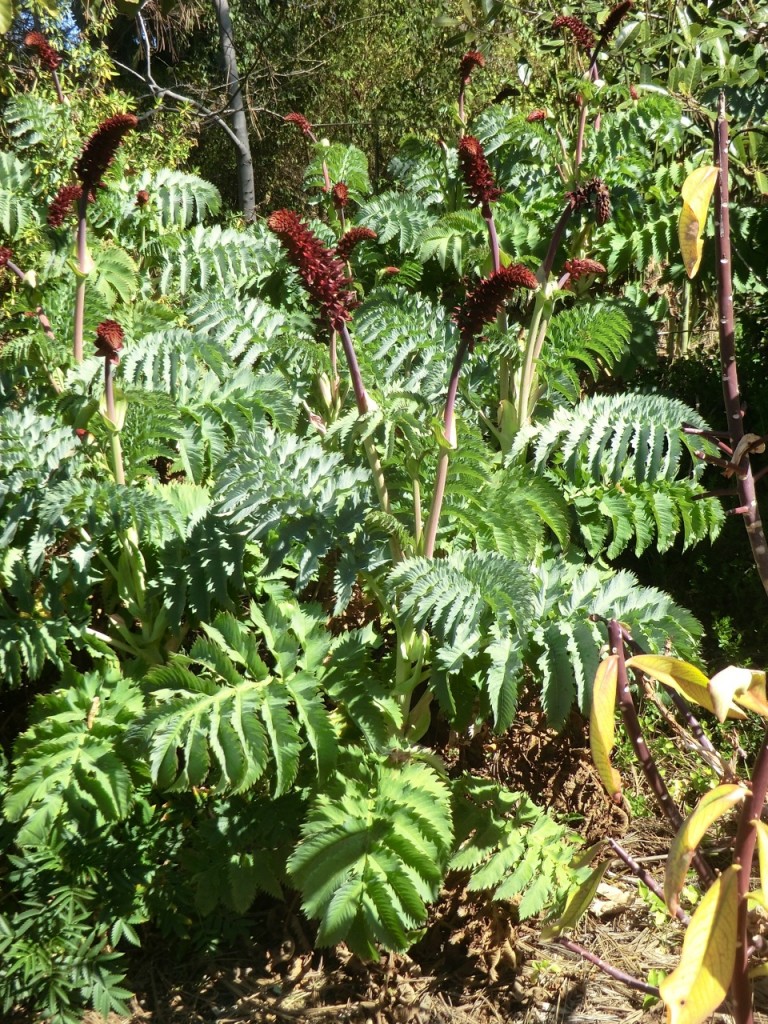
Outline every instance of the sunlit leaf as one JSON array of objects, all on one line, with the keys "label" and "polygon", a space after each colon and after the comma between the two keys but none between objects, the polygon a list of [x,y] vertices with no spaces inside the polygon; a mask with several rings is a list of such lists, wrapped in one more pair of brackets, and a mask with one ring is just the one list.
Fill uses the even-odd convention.
[{"label": "sunlit leaf", "polygon": [[[627,667],[636,669],[647,675],[672,688],[712,713],[716,713],[713,699],[709,689],[709,681],[704,673],[691,664],[669,656],[653,655],[640,655],[627,660]],[[744,714],[732,705],[728,710],[728,718],[745,718]]]},{"label": "sunlit leaf", "polygon": [[618,663],[618,655],[611,655],[599,664],[593,686],[590,720],[590,746],[593,759],[601,781],[612,799],[616,800],[621,795],[621,778],[618,772],[611,764],[610,756],[615,744],[615,711]]},{"label": "sunlit leaf", "polygon": [[703,1024],[718,1007],[726,995],[733,974],[737,942],[738,884],[739,865],[731,865],[712,885],[703,898],[687,927],[679,966],[660,983],[660,995],[667,1009],[667,1024]]},{"label": "sunlit leaf", "polygon": [[733,666],[729,666],[712,677],[709,686],[716,713],[721,722],[725,721],[726,715],[733,706],[733,702],[764,717],[768,717],[768,701],[766,697],[766,673]]},{"label": "sunlit leaf", "polygon": [[4,33],[9,30],[13,22],[15,12],[12,0],[0,0],[0,33]]},{"label": "sunlit leaf", "polygon": [[678,896],[684,884],[687,871],[697,848],[708,828],[718,819],[728,812],[746,796],[748,791],[740,785],[726,784],[717,787],[704,795],[695,808],[682,824],[671,845],[666,864],[664,887],[664,898],[673,915],[679,907]]},{"label": "sunlit leaf", "polygon": [[718,174],[718,168],[714,166],[703,166],[693,171],[688,177],[682,187],[683,206],[678,225],[680,248],[688,277],[693,279],[699,268],[703,250],[703,232],[710,201]]},{"label": "sunlit leaf", "polygon": [[610,861],[604,861],[594,869],[581,885],[570,894],[560,917],[543,925],[541,932],[541,940],[548,941],[558,937],[565,931],[574,927],[588,909]]}]

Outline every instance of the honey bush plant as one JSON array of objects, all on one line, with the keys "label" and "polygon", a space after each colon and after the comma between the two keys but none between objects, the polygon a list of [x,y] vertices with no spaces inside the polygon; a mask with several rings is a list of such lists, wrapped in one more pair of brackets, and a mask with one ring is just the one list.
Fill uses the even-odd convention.
[{"label": "honey bush plant", "polygon": [[[451,872],[529,917],[562,903],[584,875],[578,840],[525,794],[447,766],[434,750],[435,724],[446,721],[459,737],[485,722],[500,733],[511,725],[523,685],[540,699],[552,725],[561,728],[576,704],[586,714],[608,620],[615,616],[643,646],[695,660],[700,627],[691,613],[613,564],[620,553],[712,541],[723,512],[704,487],[698,450],[718,457],[701,416],[674,398],[620,388],[667,311],[639,300],[642,257],[662,259],[674,210],[661,210],[698,143],[680,127],[680,99],[648,90],[638,98],[610,78],[626,3],[581,32],[567,19],[548,27],[565,38],[563,92],[545,111],[508,99],[475,112],[471,93],[485,57],[472,49],[456,64],[456,122],[439,138],[407,138],[392,160],[387,188],[372,195],[366,155],[340,140],[325,146],[304,116],[290,111],[282,129],[308,138],[307,210],[278,210],[248,226],[222,216],[218,190],[198,176],[141,155],[151,119],[115,90],[94,100],[66,62],[39,69],[39,85],[8,99],[0,176],[3,347],[0,356],[0,482],[2,501],[0,659],[7,703],[29,708],[3,765],[3,856],[0,949],[10,968],[0,983],[4,1012],[20,1004],[56,1021],[77,1020],[86,1006],[120,1009],[127,994],[121,952],[150,931],[216,946],[261,893],[297,891],[320,946],[343,942],[365,958],[412,945]],[[660,208],[650,241],[634,238],[651,203]]]}]

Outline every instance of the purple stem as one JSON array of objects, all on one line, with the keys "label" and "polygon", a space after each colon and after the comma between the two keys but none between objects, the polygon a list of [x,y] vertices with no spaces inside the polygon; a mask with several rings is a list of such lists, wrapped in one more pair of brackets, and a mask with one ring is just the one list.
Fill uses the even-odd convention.
[{"label": "purple stem", "polygon": [[[608,843],[619,859],[623,861],[636,877],[663,902],[665,901],[662,887],[645,868],[632,858],[630,854],[621,847],[616,841],[609,837]],[[686,926],[690,920],[689,916],[679,905],[674,915]]]},{"label": "purple stem", "polygon": [[[621,625],[614,619],[608,623],[609,643],[612,651],[618,655],[618,678],[617,697],[626,731],[646,779],[663,813],[675,830],[679,830],[683,820],[681,813],[672,799],[644,738],[630,690],[625,661],[623,633]],[[714,874],[711,869],[697,853],[692,862],[702,882],[709,884],[714,880]]]},{"label": "purple stem", "polygon": [[458,114],[462,129],[461,133],[463,136],[463,130],[465,126],[464,98],[465,96],[465,85],[463,82],[460,86],[458,101]]},{"label": "purple stem", "polygon": [[67,102],[62,91],[59,77],[56,69],[52,69],[51,73],[58,101],[63,104]]},{"label": "purple stem", "polygon": [[733,1013],[736,1024],[753,1024],[752,988],[748,975],[749,947],[747,927],[748,923],[748,905],[746,897],[749,889],[756,838],[755,820],[759,820],[763,809],[768,791],[768,731],[766,731],[754,768],[751,781],[751,791],[742,808],[736,835],[733,864],[740,864],[738,889],[740,898],[737,925],[737,950],[735,967],[731,985],[731,992],[733,1000]]},{"label": "purple stem", "polygon": [[81,363],[83,359],[83,336],[85,301],[86,281],[85,277],[87,254],[87,221],[86,216],[88,200],[88,190],[85,186],[78,202],[78,223],[76,240],[77,250],[78,269],[81,275],[77,282],[75,301],[73,337],[73,355],[76,363]]},{"label": "purple stem", "polygon": [[563,211],[554,229],[546,255],[537,273],[537,277],[542,284],[547,281],[551,272],[557,252],[560,246],[566,228],[569,220],[573,212],[573,207],[569,204]]},{"label": "purple stem", "polygon": [[351,338],[346,324],[342,322],[339,332],[349,371],[353,390],[359,414],[362,416],[367,414],[369,410],[367,394],[362,379],[357,358]]},{"label": "purple stem", "polygon": [[[719,170],[718,181],[715,190],[715,248],[718,277],[718,298],[719,332],[723,394],[731,440],[735,450],[745,433],[736,360],[729,207],[728,159],[729,135],[724,93],[720,92],[715,137],[715,157]],[[768,594],[768,547],[758,505],[750,458],[743,460],[747,470],[737,481],[741,505],[746,507],[744,519],[752,551],[753,559],[764,588]]]},{"label": "purple stem", "polygon": [[439,456],[432,502],[424,536],[424,555],[428,558],[433,557],[438,525],[443,502],[448,469],[450,447],[454,447],[456,443],[455,412],[455,404],[460,373],[465,358],[470,348],[470,342],[462,338],[457,349],[452,367],[446,398],[444,414],[444,436],[448,446],[442,447]]},{"label": "purple stem", "polygon": [[580,956],[596,966],[609,976],[625,985],[631,989],[659,998],[659,989],[630,975],[614,967],[584,947],[572,940],[561,936],[557,938],[555,942],[572,952]]}]

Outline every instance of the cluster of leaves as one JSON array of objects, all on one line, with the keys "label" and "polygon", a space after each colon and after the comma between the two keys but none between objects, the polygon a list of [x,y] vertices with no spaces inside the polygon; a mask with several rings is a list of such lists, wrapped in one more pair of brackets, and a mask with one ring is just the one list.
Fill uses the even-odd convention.
[{"label": "cluster of leaves", "polygon": [[[349,327],[372,402],[361,416],[296,271],[266,226],[214,223],[222,205],[217,188],[196,175],[153,163],[139,171],[141,149],[128,140],[87,212],[92,268],[73,272],[70,256],[75,223],[46,227],[46,211],[77,153],[70,116],[44,90],[19,94],[6,103],[7,143],[0,157],[0,222],[23,280],[3,274],[0,299],[6,317],[0,361],[0,669],[9,691],[39,687],[26,727],[15,739],[3,781],[3,883],[0,948],[11,967],[0,984],[4,1010],[25,1002],[56,1021],[75,1021],[82,1005],[120,1011],[125,995],[117,945],[140,942],[145,923],[183,938],[202,917],[211,942],[262,893],[297,889],[322,945],[343,942],[363,957],[412,944],[451,870],[529,917],[564,899],[581,874],[577,839],[527,797],[470,775],[451,776],[423,739],[439,716],[461,734],[487,720],[499,733],[509,727],[526,683],[559,729],[577,705],[587,713],[607,617],[617,616],[640,642],[695,659],[700,627],[674,600],[610,565],[630,544],[637,552],[714,539],[723,520],[720,506],[706,495],[683,423],[707,427],[694,410],[659,394],[617,392],[617,380],[643,358],[670,305],[636,302],[638,283],[663,261],[673,282],[682,265],[671,252],[672,195],[692,148],[676,99],[652,95],[608,109],[571,181],[558,181],[558,137],[506,100],[481,113],[471,125],[505,194],[495,205],[501,261],[539,265],[572,183],[603,175],[613,191],[616,217],[601,228],[575,218],[555,257],[602,256],[614,277],[599,298],[585,284],[546,292],[551,309],[528,416],[507,446],[497,420],[499,365],[511,381],[524,374],[520,331],[531,311],[518,303],[470,354],[459,388],[457,446],[452,452],[436,558],[425,552],[422,518],[447,446],[438,421],[460,336],[450,312],[490,267],[485,218],[463,196],[455,148],[409,137],[391,163],[389,187],[373,196],[366,156],[353,145],[316,146],[304,179],[318,216],[310,225],[325,246],[334,246],[344,226],[323,185],[348,185],[347,222],[375,231],[348,259],[360,298]],[[76,290],[86,287],[85,339],[105,320],[118,321],[125,334],[115,377],[118,414],[101,401],[103,361],[90,353],[75,363],[69,346]],[[654,158],[645,151],[649,134],[660,141]]]}]

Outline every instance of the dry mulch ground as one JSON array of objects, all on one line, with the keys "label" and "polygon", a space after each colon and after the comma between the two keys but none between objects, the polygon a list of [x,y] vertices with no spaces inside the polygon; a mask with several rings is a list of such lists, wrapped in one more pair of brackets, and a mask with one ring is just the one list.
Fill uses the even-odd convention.
[{"label": "dry mulch ground", "polygon": [[[312,951],[307,926],[296,908],[274,907],[257,917],[252,946],[224,959],[172,969],[162,950],[147,949],[129,981],[138,991],[130,1024],[284,1024],[291,1022],[330,1024],[586,1024],[663,1021],[662,1005],[644,1005],[642,994],[629,991],[593,966],[555,944],[541,942],[536,925],[517,922],[513,906],[468,894],[457,885],[434,907],[424,938],[406,955],[390,955],[377,965],[365,964],[343,950]],[[653,817],[631,822],[628,812],[607,801],[591,762],[583,723],[575,717],[564,734],[555,737],[534,709],[526,709],[503,739],[479,735],[457,755],[446,743],[442,752],[451,768],[490,774],[513,788],[525,789],[539,804],[578,818],[574,825],[589,842],[610,834],[660,879],[670,837],[663,824]],[[644,980],[652,969],[672,970],[678,960],[681,937],[679,929],[644,900],[637,880],[617,861],[599,889],[598,897],[574,939],[627,973]],[[757,1010],[768,1010],[768,988],[758,992]],[[756,1021],[768,1024],[768,1014],[758,1011]],[[97,1024],[99,1018],[90,1014],[85,1024]],[[116,1016],[109,1024],[129,1024]],[[725,1013],[714,1019],[731,1020]]]}]

